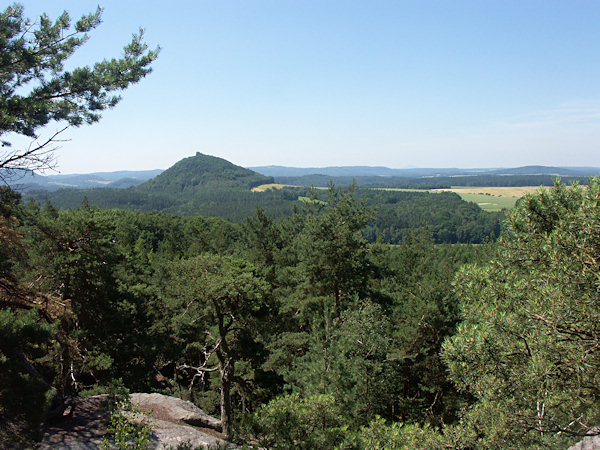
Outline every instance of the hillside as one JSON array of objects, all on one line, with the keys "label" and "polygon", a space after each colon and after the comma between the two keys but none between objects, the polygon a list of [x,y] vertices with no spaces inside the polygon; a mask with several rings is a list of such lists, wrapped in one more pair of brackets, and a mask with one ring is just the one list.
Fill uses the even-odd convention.
[{"label": "hillside", "polygon": [[196,155],[181,160],[171,167],[154,178],[140,185],[123,189],[113,188],[91,189],[63,189],[51,192],[45,190],[29,191],[25,194],[41,202],[48,200],[59,208],[77,208],[85,196],[90,204],[103,208],[115,208],[142,211],[158,211],[189,216],[196,215],[220,217],[236,222],[244,221],[247,216],[253,214],[259,205],[274,216],[282,216],[291,214],[294,202],[302,195],[307,195],[306,189],[289,191],[258,193],[251,192],[252,187],[273,182],[273,178],[264,176],[217,157],[196,153]]},{"label": "hillside", "polygon": [[251,170],[235,165],[224,159],[197,152],[195,156],[184,158],[156,177],[138,186],[136,190],[150,194],[173,195],[191,198],[201,190],[248,190],[259,185],[273,182],[273,178],[261,175]]}]

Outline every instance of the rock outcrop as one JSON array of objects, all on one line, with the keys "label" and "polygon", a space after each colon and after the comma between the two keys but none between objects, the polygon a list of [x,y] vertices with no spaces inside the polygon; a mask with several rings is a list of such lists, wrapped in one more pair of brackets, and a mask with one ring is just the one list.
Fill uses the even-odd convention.
[{"label": "rock outcrop", "polygon": [[575,445],[570,447],[569,450],[600,450],[600,436],[588,436],[583,439]]},{"label": "rock outcrop", "polygon": [[[131,394],[130,398],[134,405],[139,405],[141,410],[149,416],[142,417],[150,426],[152,431],[150,442],[153,449],[176,448],[181,445],[187,448],[235,448],[224,440],[219,432],[220,421],[210,416],[190,402],[160,394]],[[41,449],[98,449],[107,435],[107,427],[109,416],[104,407],[106,396],[76,398],[71,415],[58,419],[47,428],[40,446]],[[138,417],[133,420],[143,419]]]},{"label": "rock outcrop", "polygon": [[143,393],[130,394],[131,401],[134,405],[138,405],[146,412],[154,411],[153,415],[161,414],[163,420],[200,427],[210,428],[214,430],[221,430],[221,421],[209,415],[202,410],[190,402],[182,400],[177,398],[156,393],[147,394]]}]

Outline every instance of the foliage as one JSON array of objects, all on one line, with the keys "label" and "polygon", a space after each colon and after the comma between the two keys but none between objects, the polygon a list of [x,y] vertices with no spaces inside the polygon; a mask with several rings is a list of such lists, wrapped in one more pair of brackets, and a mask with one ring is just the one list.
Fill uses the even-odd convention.
[{"label": "foliage", "polygon": [[372,219],[373,211],[366,206],[366,202],[357,202],[354,198],[354,189],[352,185],[345,194],[340,190],[330,185],[327,203],[316,203],[304,212],[302,233],[296,238],[299,261],[299,268],[305,282],[304,289],[314,297],[328,296],[333,299],[333,314],[338,316],[354,295],[364,298],[367,294],[367,283],[374,269],[370,263],[369,247],[360,232]]},{"label": "foliage", "polygon": [[330,395],[315,395],[307,397],[302,397],[298,394],[292,394],[278,397],[262,407],[253,416],[253,427],[259,439],[260,445],[285,449],[302,448],[300,449],[331,448],[340,441],[346,430],[342,423],[334,397]]},{"label": "foliage", "polygon": [[438,353],[445,338],[452,335],[460,318],[457,298],[450,286],[459,267],[468,262],[475,262],[488,252],[487,245],[472,246],[466,245],[435,245],[430,232],[426,229],[417,229],[405,238],[401,244],[387,249],[378,255],[378,264],[385,268],[384,276],[377,284],[377,288],[387,300],[385,304],[391,325],[389,333],[390,343],[387,358],[394,372],[394,378],[388,389],[389,409],[378,413],[391,420],[429,422],[437,426],[456,420],[459,409],[469,400],[468,396],[460,395],[447,377],[447,370]]},{"label": "foliage", "polygon": [[231,393],[232,385],[241,380],[236,373],[236,365],[239,370],[242,360],[251,361],[260,347],[259,337],[269,310],[268,286],[251,264],[241,258],[207,254],[174,262],[170,266],[170,277],[166,292],[165,306],[171,312],[173,333],[185,347],[182,369],[193,371],[190,390],[197,377],[202,381],[207,373],[218,371],[220,376],[220,407],[223,432],[228,437],[233,416]]},{"label": "foliage", "polygon": [[299,390],[305,394],[325,394],[334,396],[344,422],[350,426],[367,423],[378,414],[385,413],[394,399],[390,395],[393,378],[393,367],[388,359],[388,353],[390,349],[390,325],[381,308],[371,302],[365,301],[356,307],[345,311],[338,320],[331,320],[324,326],[317,322],[313,327],[306,355],[299,359],[295,368]]},{"label": "foliage", "polygon": [[2,147],[8,149],[0,153],[0,176],[4,181],[21,172],[52,167],[52,143],[60,132],[41,142],[37,141],[37,131],[52,121],[62,122],[73,126],[97,122],[100,118],[100,112],[117,104],[120,98],[116,93],[137,82],[151,71],[150,64],[156,59],[159,49],[149,51],[144,43],[142,29],[124,49],[124,56],[119,59],[104,60],[91,67],[85,66],[67,70],[63,67],[68,60],[88,39],[88,33],[101,23],[101,7],[91,14],[82,16],[72,28],[69,13],[63,12],[53,23],[45,13],[35,22],[24,17],[22,5],[14,4],[0,13],[0,89],[2,100],[0,104],[0,138],[11,133],[32,138],[35,142],[26,149],[10,150],[10,142],[2,139]]},{"label": "foliage", "polygon": [[367,426],[363,426],[359,430],[350,432],[346,435],[344,441],[338,448],[343,449],[440,449],[448,448],[443,436],[429,425],[421,426],[417,424],[406,424],[397,422],[388,424],[384,419],[378,417]]},{"label": "foliage", "polygon": [[39,428],[51,403],[55,391],[31,365],[45,358],[51,348],[48,341],[56,334],[56,324],[48,323],[38,310],[32,309],[28,311],[10,309],[0,309],[0,372],[2,376],[0,380],[0,440],[6,444],[22,446],[30,439],[39,438]]},{"label": "foliage", "polygon": [[24,248],[21,242],[21,237],[17,230],[18,222],[16,216],[19,212],[21,196],[17,193],[4,186],[0,186],[0,278],[10,279],[14,279],[13,268],[14,263],[24,258]]},{"label": "foliage", "polygon": [[27,208],[23,229],[25,241],[30,248],[30,256],[24,279],[36,289],[59,297],[65,308],[57,313],[60,319],[59,335],[61,344],[57,358],[58,372],[57,386],[61,394],[70,395],[98,384],[109,384],[113,378],[122,378],[129,384],[145,385],[153,358],[148,354],[151,343],[144,331],[148,326],[149,312],[144,305],[145,300],[127,283],[135,278],[133,265],[123,252],[116,239],[115,226],[109,215],[85,204],[80,209],[69,211],[57,211],[50,207],[41,209]]},{"label": "foliage", "polygon": [[408,192],[398,192],[378,190],[360,191],[362,197],[368,198],[369,205],[377,208],[377,214],[373,223],[366,227],[364,233],[368,240],[373,242],[379,239],[384,242],[398,244],[411,233],[412,229],[427,227],[432,234],[436,243],[482,243],[499,235],[501,230],[501,219],[504,214],[484,212],[476,204],[463,201],[457,194],[448,192],[438,193]]},{"label": "foliage", "polygon": [[151,426],[143,420],[139,423],[134,421],[136,417],[142,417],[144,413],[140,409],[139,405],[132,405],[130,401],[122,401],[110,412],[110,423],[106,430],[113,435],[113,439],[104,438],[101,448],[105,449],[116,448],[120,450],[141,450],[151,448],[150,437],[152,433]]},{"label": "foliage", "polygon": [[444,343],[444,357],[449,366],[452,378],[460,388],[473,394],[478,400],[467,417],[488,446],[558,445],[570,436],[592,433],[599,420],[600,382],[600,362],[597,350],[600,344],[600,311],[597,300],[600,287],[597,266],[600,251],[598,203],[600,199],[600,181],[594,177],[586,189],[579,186],[569,188],[557,182],[552,190],[541,190],[534,195],[527,195],[510,216],[510,228],[501,241],[498,252],[488,265],[466,267],[456,278],[456,289],[461,300],[464,319],[456,336]]}]

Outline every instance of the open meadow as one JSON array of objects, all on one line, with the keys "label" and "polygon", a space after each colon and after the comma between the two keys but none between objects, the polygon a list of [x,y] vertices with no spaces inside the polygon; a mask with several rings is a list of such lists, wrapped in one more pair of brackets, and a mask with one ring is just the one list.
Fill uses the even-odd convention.
[{"label": "open meadow", "polygon": [[514,207],[518,199],[526,193],[536,192],[540,188],[537,186],[520,186],[518,187],[454,187],[450,189],[437,189],[429,191],[431,192],[454,192],[461,196],[466,201],[477,203],[484,211],[499,211],[503,209],[510,209]]}]

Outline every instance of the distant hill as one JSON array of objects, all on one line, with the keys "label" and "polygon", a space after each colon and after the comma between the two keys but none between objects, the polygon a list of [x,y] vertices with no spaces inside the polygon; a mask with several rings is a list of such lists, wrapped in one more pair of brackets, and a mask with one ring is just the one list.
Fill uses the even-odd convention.
[{"label": "distant hill", "polygon": [[463,175],[426,177],[409,177],[355,176],[345,176],[309,175],[295,177],[291,176],[275,176],[275,182],[286,185],[301,186],[328,187],[331,183],[337,186],[346,186],[355,183],[360,187],[367,188],[434,189],[452,188],[457,186],[480,187],[501,187],[530,186],[552,186],[556,177],[566,184],[574,183],[587,184],[590,176],[511,174]]},{"label": "distant hill", "polygon": [[197,215],[222,217],[234,221],[243,221],[248,214],[253,214],[258,205],[278,216],[290,214],[299,195],[307,195],[306,191],[302,193],[277,192],[257,193],[250,191],[253,187],[263,184],[273,183],[273,179],[236,165],[217,157],[197,153],[180,161],[154,178],[139,185],[122,189],[115,188],[73,189],[27,191],[28,195],[39,201],[48,200],[60,208],[77,208],[85,195],[90,204],[105,208],[118,208],[145,211],[154,210],[183,215]]},{"label": "distant hill", "polygon": [[543,175],[568,176],[592,176],[600,174],[600,168],[594,167],[563,167],[541,166],[534,165],[536,166],[526,166],[509,169],[501,169],[491,170],[489,174],[508,175]]},{"label": "distant hill", "polygon": [[166,195],[175,195],[185,198],[192,197],[201,190],[249,190],[262,184],[273,183],[273,178],[265,176],[248,169],[235,165],[224,159],[199,153],[194,156],[185,158],[154,178],[138,186],[137,190],[144,193]]},{"label": "distant hill", "polygon": [[262,174],[279,178],[301,177],[311,175],[321,175],[331,177],[396,177],[411,178],[434,177],[445,177],[487,175],[539,175],[562,176],[587,176],[600,175],[600,167],[562,167],[540,166],[527,166],[515,168],[481,168],[471,169],[449,168],[418,168],[394,169],[386,167],[356,166],[334,166],[318,168],[302,168],[271,165],[273,166],[264,166],[250,167],[250,169]]},{"label": "distant hill", "polygon": [[160,174],[164,170],[156,169],[157,170],[131,171],[99,172],[84,174],[64,174],[42,175],[34,173],[25,174],[22,178],[13,180],[12,185],[20,191],[37,190],[41,189],[51,191],[67,188],[83,189],[96,188],[124,188],[138,185]]},{"label": "distant hill", "polygon": [[433,176],[450,176],[460,174],[480,173],[489,169],[468,169],[446,168],[422,168],[396,169],[380,166],[333,166],[318,168],[303,168],[280,166],[273,166],[264,166],[250,167],[248,168],[262,174],[275,177],[298,177],[312,175],[318,175],[338,177],[368,177],[372,176],[385,177],[410,177]]}]

